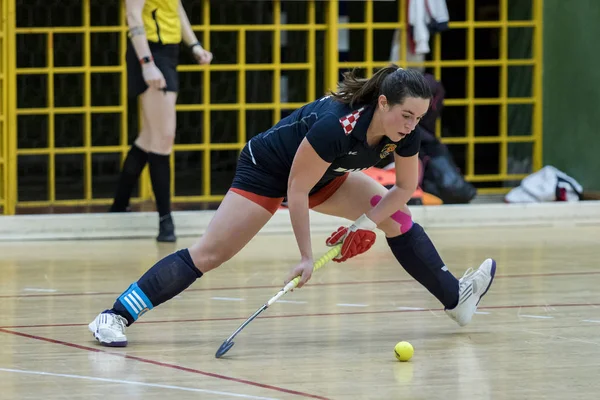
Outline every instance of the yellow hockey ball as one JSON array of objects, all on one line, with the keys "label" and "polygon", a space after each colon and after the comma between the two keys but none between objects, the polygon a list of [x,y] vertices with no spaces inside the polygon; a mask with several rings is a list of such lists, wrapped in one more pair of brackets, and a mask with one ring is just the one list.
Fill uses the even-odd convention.
[{"label": "yellow hockey ball", "polygon": [[407,361],[411,359],[414,353],[414,349],[413,347],[409,342],[405,341],[401,341],[396,344],[394,348],[395,357],[400,361]]}]

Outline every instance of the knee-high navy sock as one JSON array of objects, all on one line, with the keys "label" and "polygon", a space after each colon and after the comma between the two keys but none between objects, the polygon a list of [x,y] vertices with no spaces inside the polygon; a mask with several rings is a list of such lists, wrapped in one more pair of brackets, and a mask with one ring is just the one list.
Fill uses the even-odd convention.
[{"label": "knee-high navy sock", "polygon": [[438,253],[433,244],[423,229],[419,224],[414,223],[410,230],[402,235],[386,239],[393,253],[399,262],[408,273],[420,283],[444,305],[448,309],[454,308],[458,302],[458,281],[447,268]]},{"label": "knee-high navy sock", "polygon": [[161,218],[166,215],[169,215],[171,211],[170,196],[170,164],[169,162],[170,156],[153,153],[148,153],[148,160],[152,186],[156,201],[157,210]]},{"label": "knee-high navy sock", "polygon": [[176,296],[187,288],[197,279],[203,275],[201,271],[196,268],[187,248],[176,252],[160,260],[151,268],[136,282],[131,285],[115,302],[111,311],[127,319],[129,326],[144,313]]},{"label": "knee-high navy sock", "polygon": [[148,153],[141,149],[135,144],[133,144],[130,149],[123,165],[117,186],[114,199],[110,211],[113,212],[122,212],[126,211],[134,187],[139,178],[140,175],[148,160]]}]

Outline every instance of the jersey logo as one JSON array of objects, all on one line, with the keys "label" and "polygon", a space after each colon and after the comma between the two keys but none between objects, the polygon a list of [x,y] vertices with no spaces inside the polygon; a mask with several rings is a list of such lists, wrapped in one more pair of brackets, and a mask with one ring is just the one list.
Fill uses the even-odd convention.
[{"label": "jersey logo", "polygon": [[356,172],[365,170],[367,169],[371,167],[355,168],[347,169],[342,167],[338,167],[333,170],[335,172]]},{"label": "jersey logo", "polygon": [[364,107],[359,108],[361,109],[356,110],[349,114],[339,119],[339,121],[346,135],[349,135],[353,130],[355,126],[357,121],[364,110]]},{"label": "jersey logo", "polygon": [[396,149],[397,145],[395,144],[386,144],[383,148],[380,154],[380,158],[382,159],[386,157]]}]

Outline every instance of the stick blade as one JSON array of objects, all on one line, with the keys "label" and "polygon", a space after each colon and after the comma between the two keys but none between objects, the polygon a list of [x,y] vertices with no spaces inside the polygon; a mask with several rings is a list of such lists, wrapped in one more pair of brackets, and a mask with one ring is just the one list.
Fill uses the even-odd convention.
[{"label": "stick blade", "polygon": [[220,358],[226,353],[230,350],[231,347],[233,347],[234,343],[233,341],[225,340],[221,346],[220,346],[215,355],[216,358]]}]

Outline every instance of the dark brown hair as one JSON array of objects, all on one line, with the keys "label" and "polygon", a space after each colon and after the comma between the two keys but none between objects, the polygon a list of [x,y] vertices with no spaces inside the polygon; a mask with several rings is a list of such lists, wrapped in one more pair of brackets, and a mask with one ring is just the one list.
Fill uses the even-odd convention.
[{"label": "dark brown hair", "polygon": [[379,70],[368,79],[359,77],[356,69],[343,74],[343,80],[339,83],[337,92],[332,92],[331,95],[337,100],[350,106],[372,104],[376,103],[378,98],[381,94],[385,95],[390,105],[402,104],[407,97],[413,97],[427,99],[431,99],[433,96],[431,88],[423,74],[415,70],[398,68],[398,66],[392,64]]}]

